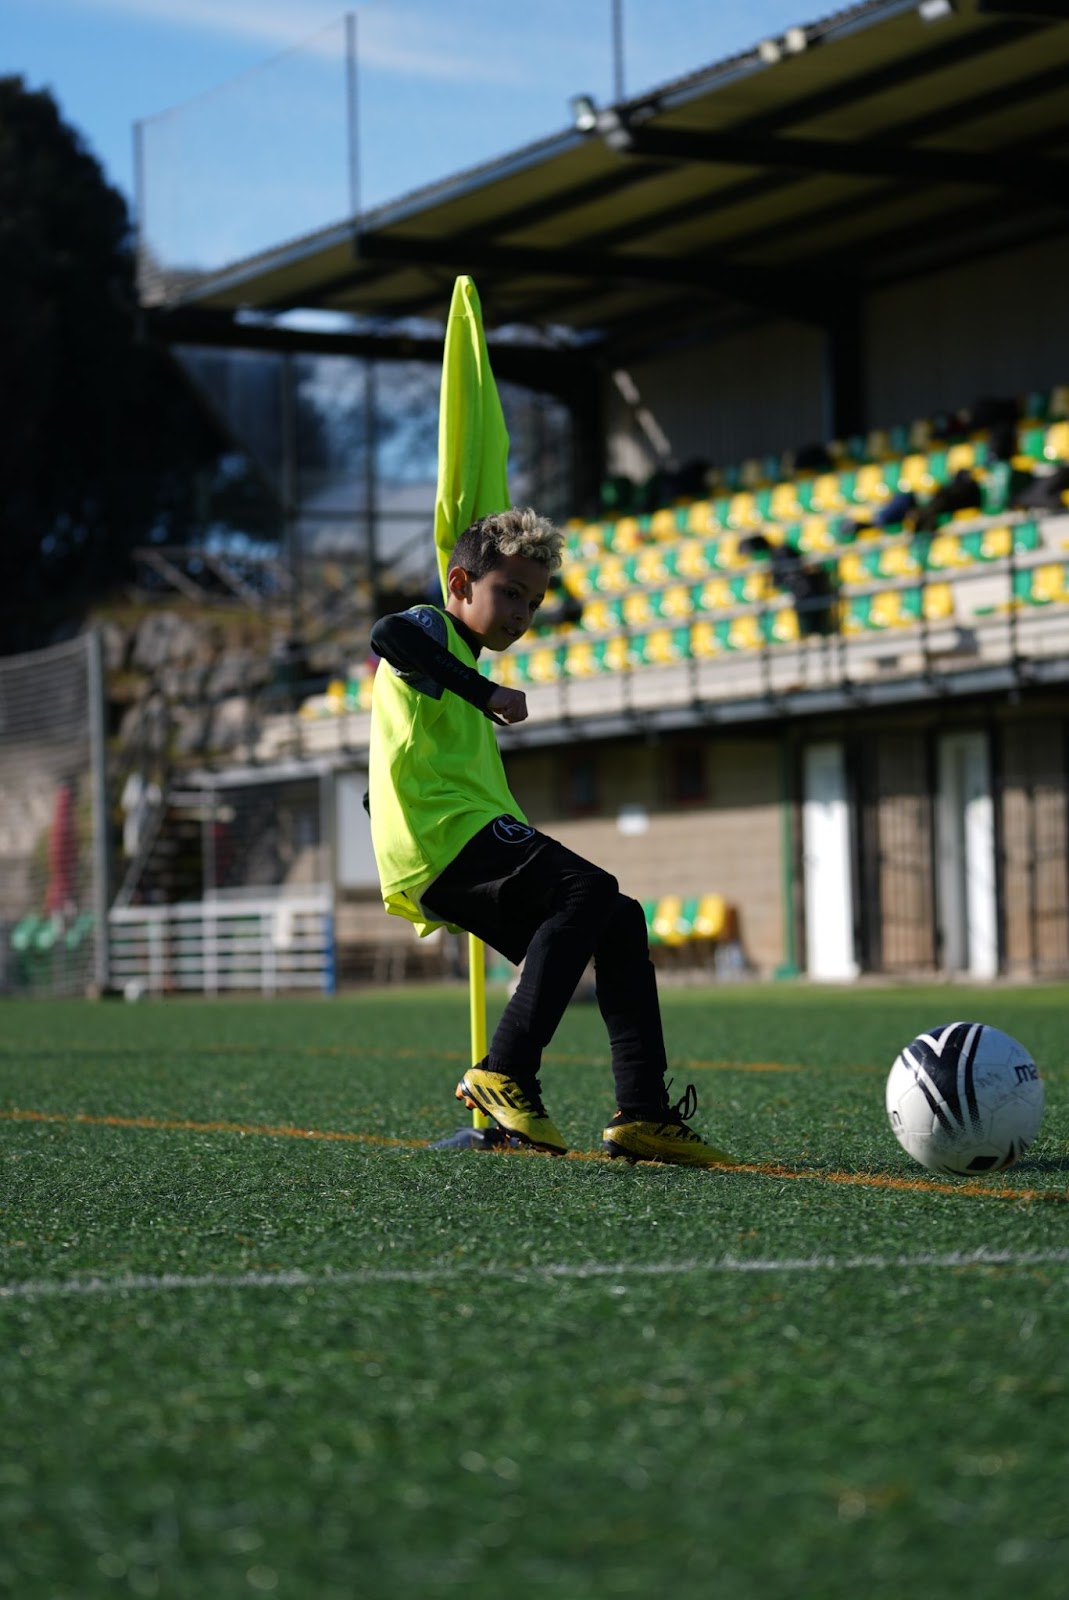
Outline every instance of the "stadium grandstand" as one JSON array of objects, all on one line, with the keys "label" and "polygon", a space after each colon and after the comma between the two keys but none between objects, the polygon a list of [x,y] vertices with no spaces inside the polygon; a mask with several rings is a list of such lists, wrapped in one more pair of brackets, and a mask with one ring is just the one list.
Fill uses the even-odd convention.
[{"label": "stadium grandstand", "polygon": [[[456,274],[471,273],[479,287],[497,380],[537,398],[514,488],[568,528],[562,583],[524,643],[484,668],[528,693],[530,721],[501,737],[511,783],[534,822],[610,870],[645,904],[657,961],[679,971],[844,980],[860,975],[1064,976],[1069,970],[1069,316],[1068,7],[1001,0],[868,0],[631,97],[604,104],[579,95],[566,130],[344,220],[224,263],[197,267],[143,236],[141,288],[149,331],[175,350],[196,383],[215,372],[217,406],[244,447],[248,425],[222,396],[225,363],[262,364],[266,384],[286,362],[339,361],[381,376],[419,368],[433,398],[444,318]],[[331,975],[393,977],[429,969],[427,952],[380,910],[362,809],[372,663],[359,656],[302,706],[299,751],[288,717],[266,722],[250,763],[183,780],[191,816],[206,794],[306,792],[321,825],[311,916],[329,911]],[[390,513],[370,486],[329,513],[354,552],[351,604],[371,618],[383,595],[430,594],[432,485]],[[282,405],[270,446],[295,564],[324,511],[303,490],[299,407]],[[121,975],[146,980],[135,884],[112,931],[128,940]],[[153,218],[156,172],[146,147],[142,216]]]}]

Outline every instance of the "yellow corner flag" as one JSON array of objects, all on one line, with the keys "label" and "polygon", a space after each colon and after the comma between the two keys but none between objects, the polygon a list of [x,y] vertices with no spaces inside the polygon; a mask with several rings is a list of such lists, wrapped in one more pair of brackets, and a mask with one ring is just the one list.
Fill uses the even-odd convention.
[{"label": "yellow corner flag", "polygon": [[[456,279],[446,328],[439,410],[438,472],[434,522],[434,539],[443,598],[447,597],[448,561],[459,536],[476,519],[510,507],[507,478],[509,440],[487,350],[479,297],[472,278],[463,274]],[[486,1055],[485,952],[481,941],[469,934],[469,986],[472,1065]],[[489,1119],[476,1110],[472,1117],[475,1128],[488,1127]]]},{"label": "yellow corner flag", "polygon": [[487,350],[479,298],[474,282],[468,275],[456,278],[446,329],[439,411],[438,473],[434,523],[434,537],[442,590],[445,597],[448,561],[459,535],[477,518],[510,508],[507,475],[509,440]]}]

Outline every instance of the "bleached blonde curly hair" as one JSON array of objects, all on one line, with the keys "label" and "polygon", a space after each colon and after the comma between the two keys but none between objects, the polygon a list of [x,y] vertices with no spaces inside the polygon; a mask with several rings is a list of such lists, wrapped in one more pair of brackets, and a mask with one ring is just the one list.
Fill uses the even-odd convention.
[{"label": "bleached blonde curly hair", "polygon": [[471,524],[459,537],[449,560],[449,569],[462,568],[474,578],[480,578],[501,565],[505,558],[517,555],[539,562],[551,574],[559,569],[563,559],[564,533],[549,520],[528,507],[517,507],[489,515]]}]

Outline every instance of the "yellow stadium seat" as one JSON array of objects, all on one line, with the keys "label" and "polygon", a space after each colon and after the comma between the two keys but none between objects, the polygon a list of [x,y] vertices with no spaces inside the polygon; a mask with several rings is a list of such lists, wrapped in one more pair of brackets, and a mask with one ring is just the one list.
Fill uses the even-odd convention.
[{"label": "yellow stadium seat", "polygon": [[598,669],[592,646],[588,641],[579,641],[569,646],[565,660],[565,669],[567,676],[575,678],[583,678],[595,675]]},{"label": "yellow stadium seat", "polygon": [[559,664],[555,648],[532,650],[530,657],[530,673],[532,681],[539,683],[551,683],[557,681],[560,675]]},{"label": "yellow stadium seat", "polygon": [[1048,460],[1069,463],[1069,421],[1059,421],[1052,425],[1048,430],[1045,438],[1043,455]]},{"label": "yellow stadium seat", "polygon": [[761,520],[757,512],[755,495],[751,492],[743,491],[732,496],[729,506],[727,522],[732,529],[751,530],[760,526]]},{"label": "yellow stadium seat", "polygon": [[708,621],[698,621],[691,629],[690,641],[692,655],[697,658],[710,658],[720,653],[721,647],[712,623]]},{"label": "yellow stadium seat", "polygon": [[991,560],[1010,557],[1013,547],[1013,537],[1010,527],[987,528],[983,532],[981,542],[981,554],[984,559]]},{"label": "yellow stadium seat", "polygon": [[598,591],[606,593],[620,593],[628,587],[628,579],[623,560],[618,556],[607,556],[597,565],[591,576],[594,584]]},{"label": "yellow stadium seat", "polygon": [[750,557],[739,550],[740,541],[738,535],[734,533],[727,533],[720,538],[717,547],[717,565],[724,568],[729,568],[749,565]]},{"label": "yellow stadium seat", "polygon": [[855,584],[864,583],[868,577],[861,554],[854,550],[848,550],[839,558],[837,568],[839,582],[845,584]]},{"label": "yellow stadium seat", "polygon": [[727,580],[721,577],[709,578],[702,587],[700,599],[701,610],[710,611],[724,610],[732,606],[733,602],[730,586]]},{"label": "yellow stadium seat", "polygon": [[963,548],[959,536],[951,533],[943,533],[933,538],[928,555],[928,563],[930,567],[938,569],[971,565],[971,558]]},{"label": "yellow stadium seat", "polygon": [[835,550],[836,542],[829,529],[827,517],[818,515],[810,515],[805,518],[802,524],[802,531],[798,540],[798,547],[806,554]]},{"label": "yellow stadium seat", "polygon": [[748,614],[732,618],[729,629],[729,640],[732,649],[749,649],[758,648],[762,642],[761,628],[758,616],[753,614]]},{"label": "yellow stadium seat", "polygon": [[946,464],[948,476],[952,477],[959,471],[972,469],[976,462],[976,451],[975,446],[970,440],[951,446],[947,453],[947,460]]},{"label": "yellow stadium seat", "polygon": [[710,893],[700,898],[693,924],[693,936],[701,939],[714,940],[724,935],[728,922],[728,907],[722,895]]},{"label": "yellow stadium seat", "polygon": [[680,577],[695,579],[703,577],[709,571],[709,562],[707,552],[707,541],[703,539],[687,539],[680,542],[676,556],[676,571]]},{"label": "yellow stadium seat", "polygon": [[668,665],[675,661],[677,657],[672,631],[667,628],[658,628],[650,631],[646,639],[646,659],[651,665]]},{"label": "yellow stadium seat", "polygon": [[601,600],[594,600],[584,606],[582,621],[583,627],[589,632],[609,632],[615,625],[615,620],[608,602]]},{"label": "yellow stadium seat", "polygon": [[923,603],[924,615],[928,621],[943,621],[954,614],[953,592],[950,584],[941,583],[928,586],[924,591]]},{"label": "yellow stadium seat", "polygon": [[634,627],[641,626],[650,620],[651,614],[651,606],[649,594],[642,590],[626,595],[623,602],[623,613],[624,619],[628,626]]},{"label": "yellow stadium seat", "polygon": [[888,577],[911,576],[916,575],[922,568],[909,541],[903,541],[897,544],[886,547],[882,553],[880,569],[882,574]]},{"label": "yellow stadium seat", "polygon": [[835,473],[819,474],[814,481],[811,505],[814,512],[827,513],[841,510],[846,504],[840,485],[839,475]]},{"label": "yellow stadium seat", "polygon": [[630,665],[630,657],[627,638],[623,635],[619,634],[607,640],[604,656],[604,666],[611,671],[625,671]]},{"label": "yellow stadium seat", "polygon": [[900,491],[926,495],[934,491],[937,486],[929,468],[927,454],[915,453],[905,457],[902,462],[899,483]]},{"label": "yellow stadium seat", "polygon": [[797,642],[799,635],[799,626],[796,608],[792,605],[779,608],[773,613],[772,632],[774,639],[779,642],[790,643]]},{"label": "yellow stadium seat", "polygon": [[656,586],[664,583],[668,576],[663,546],[647,546],[635,559],[635,579],[637,583],[648,586]]},{"label": "yellow stadium seat", "polygon": [[799,520],[804,513],[798,499],[796,486],[793,481],[778,484],[772,491],[769,509],[769,516],[773,521],[787,523]]},{"label": "yellow stadium seat", "polygon": [[1065,567],[1059,563],[1034,567],[1032,575],[1032,599],[1039,602],[1065,599]]},{"label": "yellow stadium seat", "polygon": [[644,542],[637,517],[624,517],[617,521],[613,530],[611,543],[614,551],[627,553],[639,547]]},{"label": "yellow stadium seat", "polygon": [[902,619],[902,610],[899,592],[895,590],[884,590],[873,596],[869,616],[870,627],[883,628],[897,625]]},{"label": "yellow stadium seat", "polygon": [[588,563],[576,563],[565,569],[562,575],[563,586],[568,593],[583,600],[593,592],[592,578],[593,574],[592,564]]},{"label": "yellow stadium seat", "polygon": [[664,591],[661,607],[663,615],[674,619],[682,619],[690,616],[693,610],[693,604],[690,587],[684,585],[674,585]]},{"label": "yellow stadium seat", "polygon": [[884,479],[882,467],[876,463],[867,463],[858,469],[855,483],[854,498],[857,503],[865,505],[877,505],[890,497],[891,491]]},{"label": "yellow stadium seat", "polygon": [[664,895],[657,902],[651,926],[653,934],[662,942],[668,944],[678,944],[680,940],[678,934],[677,925],[682,906],[682,897],[675,895]]}]

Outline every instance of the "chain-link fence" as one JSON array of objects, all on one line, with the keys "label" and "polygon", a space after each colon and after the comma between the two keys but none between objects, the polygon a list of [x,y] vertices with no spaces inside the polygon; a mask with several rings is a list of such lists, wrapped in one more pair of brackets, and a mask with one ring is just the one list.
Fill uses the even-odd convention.
[{"label": "chain-link fence", "polygon": [[0,994],[73,995],[102,990],[107,984],[107,940],[100,936],[106,924],[108,839],[101,664],[98,638],[94,633],[54,648],[0,660]]}]

